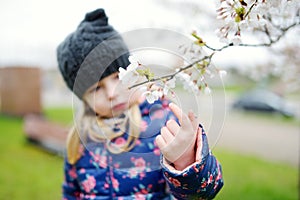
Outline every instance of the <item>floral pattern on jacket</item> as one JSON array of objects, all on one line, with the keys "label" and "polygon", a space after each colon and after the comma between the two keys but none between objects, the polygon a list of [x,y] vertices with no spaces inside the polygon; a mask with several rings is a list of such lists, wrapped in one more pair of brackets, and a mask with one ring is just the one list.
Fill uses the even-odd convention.
[{"label": "floral pattern on jacket", "polygon": [[[157,100],[154,104],[149,104],[145,101],[139,106],[142,114],[142,131],[135,147],[128,152],[120,154],[113,154],[108,151],[104,143],[90,143],[80,146],[81,158],[73,165],[69,164],[65,158],[65,178],[63,186],[63,200],[81,200],[92,199],[96,200],[109,199],[125,200],[134,199],[142,200],[151,199],[213,199],[223,185],[222,172],[221,166],[209,150],[206,136],[203,130],[202,134],[203,140],[202,158],[201,162],[194,164],[179,172],[166,163],[160,153],[159,149],[155,143],[155,137],[160,134],[160,130],[169,119],[175,119],[174,115],[168,108],[169,100]],[[127,138],[126,133],[115,140],[115,142],[121,142]]]}]

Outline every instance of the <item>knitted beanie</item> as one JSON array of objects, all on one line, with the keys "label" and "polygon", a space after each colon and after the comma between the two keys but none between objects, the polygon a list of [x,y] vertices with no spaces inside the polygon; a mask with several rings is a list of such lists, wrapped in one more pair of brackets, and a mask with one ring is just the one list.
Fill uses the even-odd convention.
[{"label": "knitted beanie", "polygon": [[81,99],[86,90],[97,82],[113,73],[118,71],[119,67],[125,68],[130,64],[128,59],[129,51],[121,36],[112,26],[108,24],[108,18],[103,9],[99,9],[86,14],[84,20],[79,25],[75,31],[66,37],[66,39],[57,47],[57,57],[59,69],[68,87]]}]

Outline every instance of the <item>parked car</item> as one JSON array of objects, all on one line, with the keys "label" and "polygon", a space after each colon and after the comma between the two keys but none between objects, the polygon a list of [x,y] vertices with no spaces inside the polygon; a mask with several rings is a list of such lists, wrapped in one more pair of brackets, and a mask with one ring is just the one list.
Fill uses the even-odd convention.
[{"label": "parked car", "polygon": [[238,109],[256,111],[274,113],[279,113],[286,117],[293,117],[296,115],[290,107],[288,107],[287,103],[284,98],[283,98],[275,93],[267,90],[259,89],[254,89],[241,95],[233,104],[233,108]]}]

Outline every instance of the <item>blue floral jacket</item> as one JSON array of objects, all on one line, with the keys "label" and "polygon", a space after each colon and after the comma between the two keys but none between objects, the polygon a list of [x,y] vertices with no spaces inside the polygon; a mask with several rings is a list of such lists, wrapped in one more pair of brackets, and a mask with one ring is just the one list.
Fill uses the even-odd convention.
[{"label": "blue floral jacket", "polygon": [[[153,104],[149,104],[145,101],[139,106],[142,114],[142,131],[138,140],[134,148],[128,152],[120,154],[113,154],[109,152],[104,144],[98,144],[81,145],[81,158],[73,165],[69,164],[65,158],[65,180],[63,184],[63,200],[92,199],[98,200],[115,199],[120,200],[139,199],[143,200],[150,199],[213,199],[223,185],[222,172],[220,165],[209,149],[206,134],[202,132],[203,143],[202,156],[202,160],[193,164],[182,171],[178,171],[164,161],[159,149],[154,141],[155,137],[160,134],[160,130],[168,120],[175,117],[168,107],[169,101],[165,100],[158,100]],[[126,140],[126,136],[122,135],[113,142],[121,142]]]}]

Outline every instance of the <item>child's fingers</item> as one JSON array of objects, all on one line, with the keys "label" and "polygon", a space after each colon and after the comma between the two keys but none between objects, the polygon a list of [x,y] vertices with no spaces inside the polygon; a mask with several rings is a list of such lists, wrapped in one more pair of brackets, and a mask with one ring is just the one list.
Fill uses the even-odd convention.
[{"label": "child's fingers", "polygon": [[174,136],[180,131],[180,127],[176,121],[171,119],[172,120],[168,120],[166,124],[166,125],[169,130]]},{"label": "child's fingers", "polygon": [[181,126],[189,126],[189,120],[186,114],[183,113],[181,108],[179,108],[175,103],[171,103],[170,102],[169,107],[174,114],[178,119],[180,123]]},{"label": "child's fingers", "polygon": [[171,133],[167,127],[163,127],[161,130],[161,134],[163,139],[164,139],[165,143],[167,144],[173,140],[174,139],[174,135]]},{"label": "child's fingers", "polygon": [[166,143],[161,135],[157,135],[159,136],[156,136],[155,140],[157,145],[159,148],[159,149],[163,149],[167,144]]},{"label": "child's fingers", "polygon": [[170,102],[169,107],[174,114],[178,119],[181,124],[182,122],[182,111],[176,104],[172,103],[171,104]]}]

